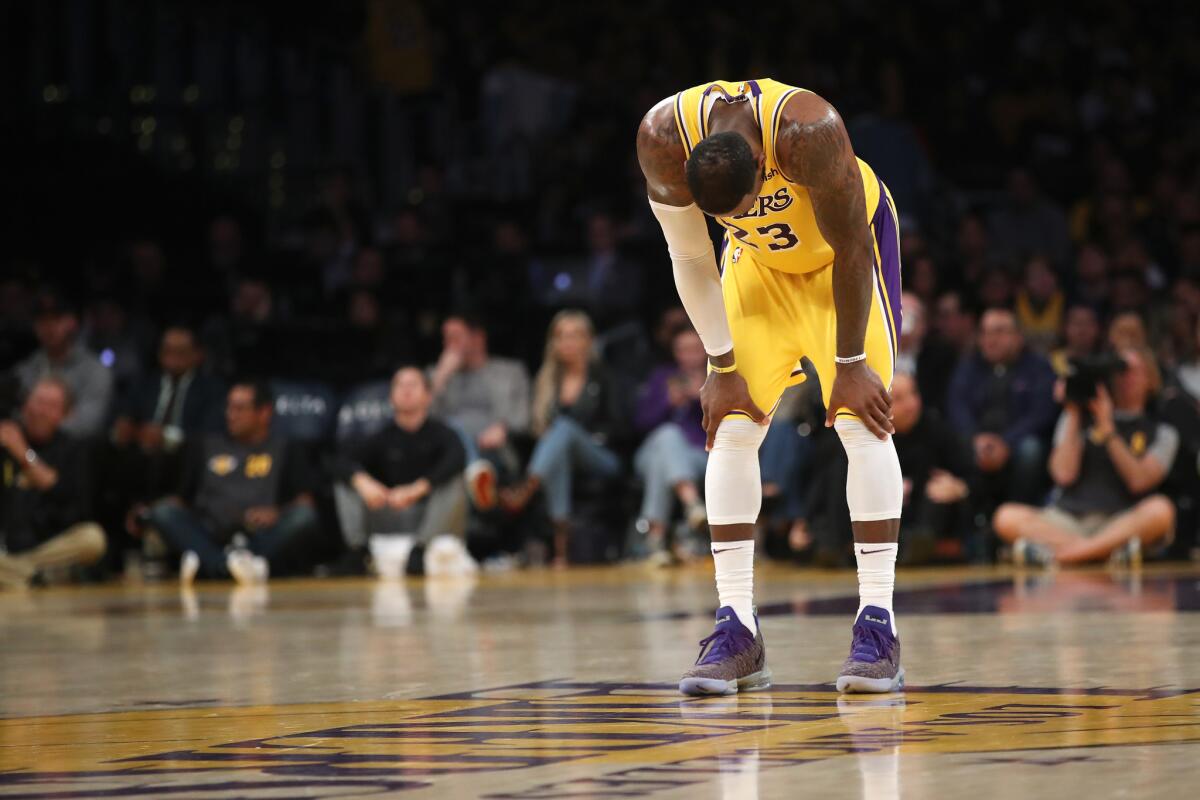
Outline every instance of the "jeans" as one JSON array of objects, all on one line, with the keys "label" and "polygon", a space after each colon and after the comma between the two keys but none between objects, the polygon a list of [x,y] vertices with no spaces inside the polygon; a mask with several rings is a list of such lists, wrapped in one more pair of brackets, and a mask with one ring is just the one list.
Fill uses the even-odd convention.
[{"label": "jeans", "polygon": [[679,426],[674,423],[665,423],[656,428],[647,438],[636,454],[634,463],[637,471],[644,481],[644,490],[640,517],[653,523],[663,523],[669,519],[672,508],[674,486],[685,481],[698,481],[703,477],[708,455],[703,449],[690,443]]},{"label": "jeans", "polygon": [[621,464],[616,454],[594,440],[586,430],[571,418],[559,415],[534,447],[528,472],[540,480],[550,518],[557,522],[567,521],[570,515],[573,472],[578,470],[606,478],[616,477]]},{"label": "jeans", "polygon": [[975,513],[988,520],[996,508],[1003,502],[1016,502],[1029,505],[1042,505],[1044,499],[1046,467],[1048,455],[1046,447],[1037,437],[1029,436],[1020,440],[1010,453],[1008,463],[998,471],[990,473],[978,473],[975,486],[972,491]]},{"label": "jeans", "polygon": [[[200,559],[200,575],[205,578],[224,579],[229,578],[224,547],[211,527],[191,510],[171,503],[162,502],[153,507],[150,513],[150,524],[160,535],[169,549],[177,554],[192,550]],[[314,508],[304,505],[294,505],[282,510],[276,523],[272,526],[248,534],[250,550],[268,561],[273,571],[294,558],[296,547],[314,534],[317,528],[317,518]]]},{"label": "jeans", "polygon": [[813,437],[800,435],[795,422],[782,419],[771,423],[759,452],[762,483],[774,483],[780,490],[779,514],[787,521],[807,518],[808,514],[805,501],[808,488],[804,481],[804,473],[809,463],[813,449]]},{"label": "jeans", "polygon": [[462,538],[465,534],[467,514],[467,498],[462,479],[455,478],[444,484],[434,488],[428,496],[406,509],[397,510],[385,507],[377,510],[367,509],[360,496],[350,487],[343,484],[334,485],[335,503],[346,543],[353,548],[365,546],[371,534],[415,534],[420,542],[426,543],[435,536],[448,533]]}]

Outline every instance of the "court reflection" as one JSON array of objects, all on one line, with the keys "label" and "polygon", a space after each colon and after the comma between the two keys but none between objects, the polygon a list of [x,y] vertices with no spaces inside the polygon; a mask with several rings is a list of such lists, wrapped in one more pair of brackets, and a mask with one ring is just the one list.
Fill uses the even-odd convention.
[{"label": "court reflection", "polygon": [[836,701],[839,717],[846,727],[860,776],[863,800],[897,800],[900,796],[900,774],[899,767],[900,747],[904,738],[904,717],[906,702],[902,695],[877,696],[842,696]]}]

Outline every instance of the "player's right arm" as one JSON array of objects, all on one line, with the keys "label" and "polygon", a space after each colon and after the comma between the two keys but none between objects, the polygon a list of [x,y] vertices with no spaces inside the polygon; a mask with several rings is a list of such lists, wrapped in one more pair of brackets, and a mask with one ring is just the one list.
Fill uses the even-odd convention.
[{"label": "player's right arm", "polygon": [[[681,300],[714,366],[726,367],[735,365],[732,338],[726,316],[720,278],[706,220],[694,201],[686,182],[684,152],[673,114],[673,98],[667,98],[650,110],[642,120],[637,135],[638,160],[646,180],[651,207],[663,230],[672,262],[675,283]],[[735,373],[713,373],[709,375],[701,394],[704,428],[711,448],[717,427],[726,414],[734,410],[744,410],[757,422],[765,420],[765,415],[754,403],[743,378]]]}]

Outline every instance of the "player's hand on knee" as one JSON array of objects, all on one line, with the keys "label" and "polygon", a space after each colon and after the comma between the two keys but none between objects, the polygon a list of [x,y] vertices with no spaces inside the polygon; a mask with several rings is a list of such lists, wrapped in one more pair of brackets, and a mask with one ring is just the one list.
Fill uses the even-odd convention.
[{"label": "player's hand on knee", "polygon": [[706,433],[706,451],[711,451],[719,425],[726,415],[735,411],[746,413],[754,422],[761,424],[769,424],[771,418],[756,405],[751,396],[745,379],[736,372],[722,373],[711,372],[708,376],[700,392],[702,415],[702,425]]},{"label": "player's hand on knee", "polygon": [[877,373],[862,360],[851,364],[838,365],[827,410],[826,427],[833,426],[838,411],[844,408],[855,414],[873,434],[882,439],[893,433],[891,397]]}]

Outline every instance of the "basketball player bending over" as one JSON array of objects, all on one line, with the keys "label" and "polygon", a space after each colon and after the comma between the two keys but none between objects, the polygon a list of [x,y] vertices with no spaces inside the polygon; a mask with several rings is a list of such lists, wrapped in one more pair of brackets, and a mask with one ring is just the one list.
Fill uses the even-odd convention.
[{"label": "basketball player bending over", "polygon": [[[893,442],[889,391],[901,323],[898,230],[891,196],[866,163],[856,159],[840,116],[827,101],[808,91],[765,79],[738,83],[714,82],[686,90],[655,105],[640,124],[636,143],[651,205],[667,239],[678,293],[710,356],[710,373],[700,394],[710,455],[705,484],[720,606],[715,633],[703,640],[696,664],[681,678],[680,691],[689,695],[726,694],[769,686],[770,676],[753,603],[753,529],[762,501],[757,453],[773,409],[786,386],[803,379],[798,360],[807,355],[820,375],[828,425],[835,427],[849,458],[847,497],[853,527],[861,600],[850,653],[837,680],[838,691],[888,692],[904,685],[892,600],[903,485]],[[719,274],[704,215],[713,216],[726,230]]]}]

